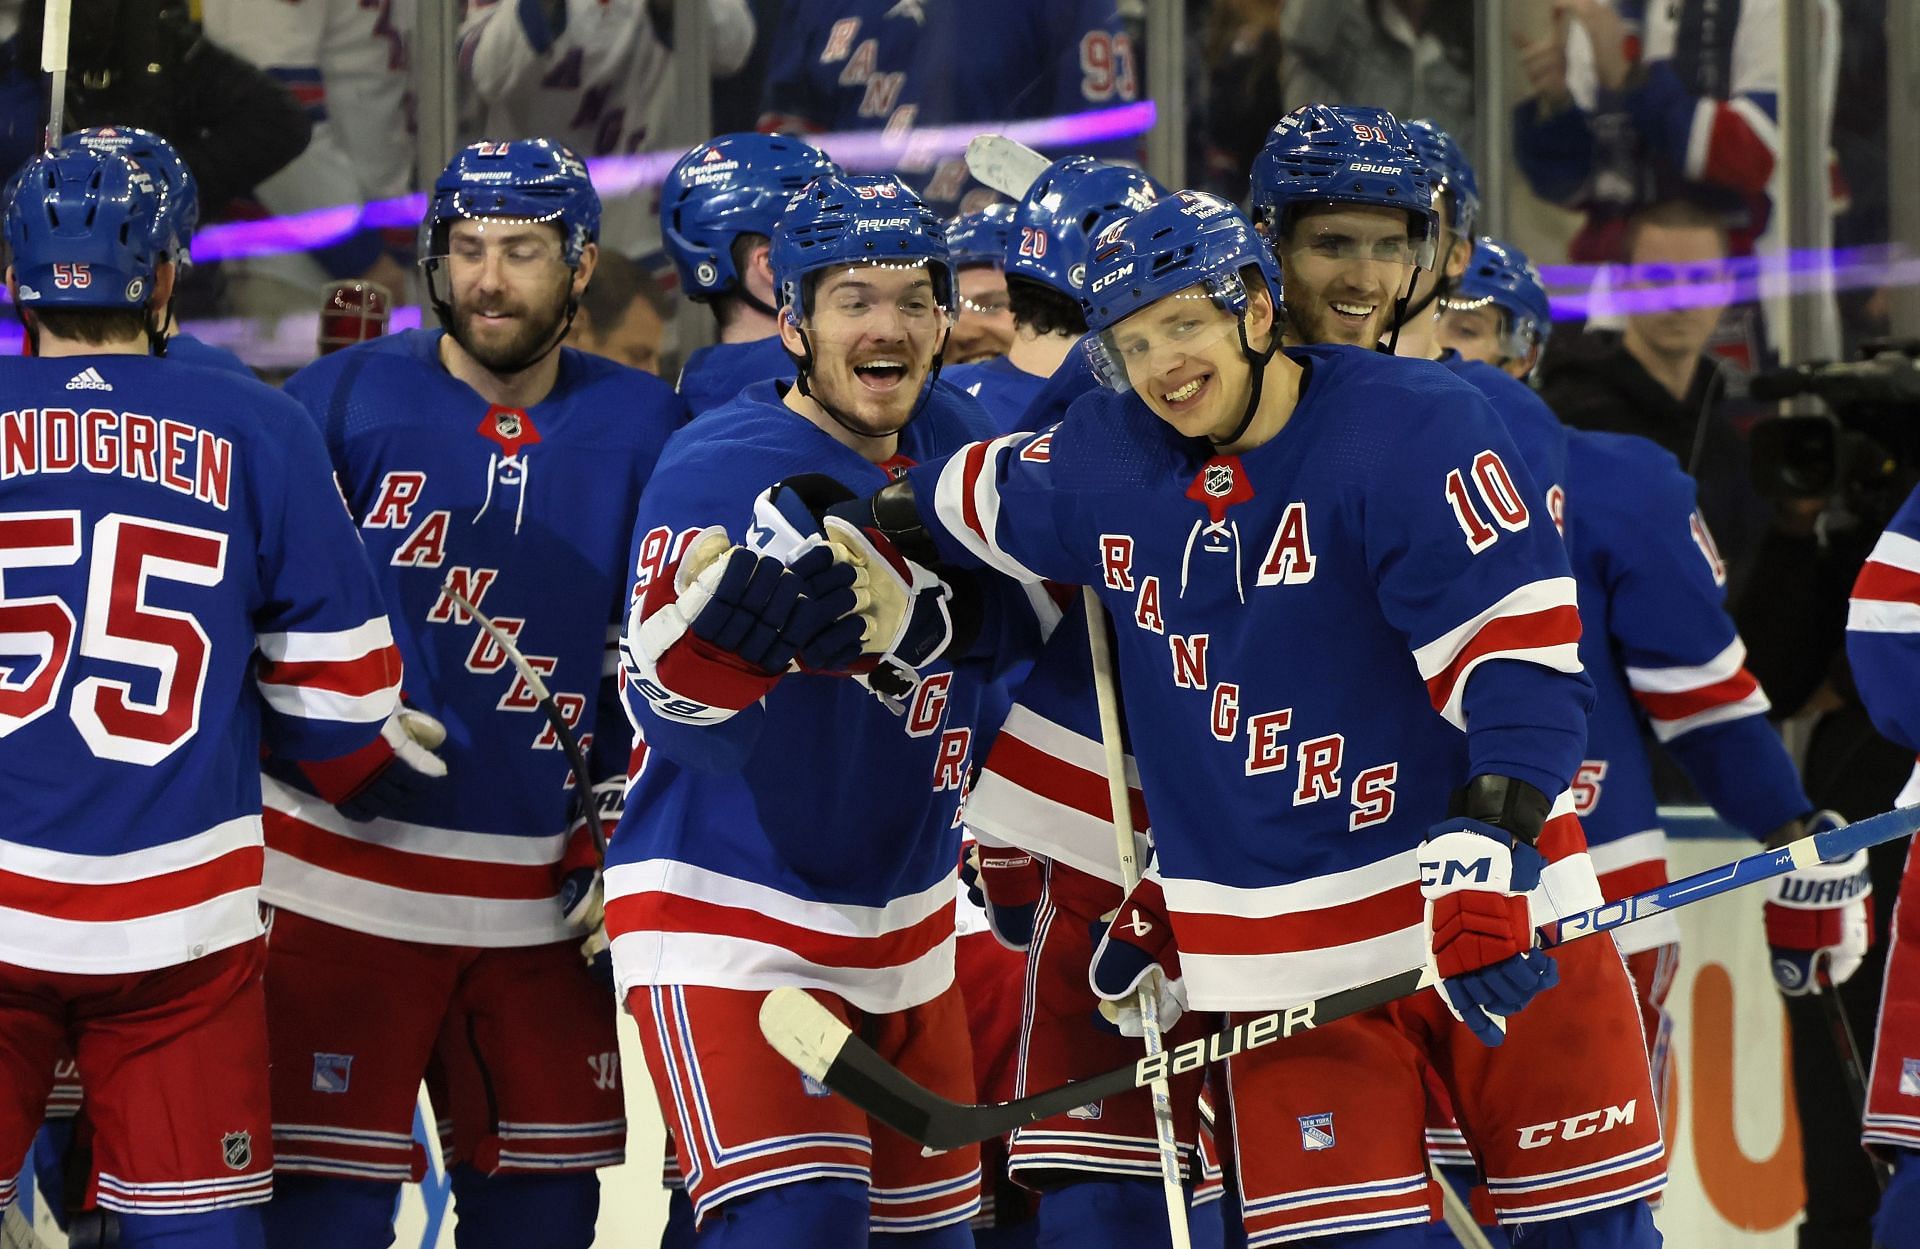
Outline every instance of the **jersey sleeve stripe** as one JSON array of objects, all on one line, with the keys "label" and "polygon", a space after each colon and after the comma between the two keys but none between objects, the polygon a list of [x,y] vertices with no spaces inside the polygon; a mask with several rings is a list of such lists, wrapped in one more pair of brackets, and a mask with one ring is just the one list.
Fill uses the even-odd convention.
[{"label": "jersey sleeve stripe", "polygon": [[1891,529],[1882,533],[1869,557],[1869,562],[1915,573],[1920,573],[1920,539]]},{"label": "jersey sleeve stripe", "polygon": [[1764,715],[1772,708],[1770,702],[1755,682],[1751,693],[1734,701],[1713,703],[1689,714],[1674,714],[1677,708],[1670,708],[1657,715],[1649,707],[1650,725],[1657,741],[1666,742],[1698,729],[1751,716]]},{"label": "jersey sleeve stripe", "polygon": [[159,877],[112,883],[74,885],[0,870],[0,909],[23,911],[55,919],[78,922],[109,923],[164,914],[198,902],[259,886],[264,851],[258,845],[238,847],[212,860]]},{"label": "jersey sleeve stripe", "polygon": [[1647,712],[1657,739],[1665,741],[1689,729],[1741,715],[1764,714],[1772,707],[1755,678],[1743,668],[1722,681],[1674,693],[1658,693],[1635,690],[1636,699]]},{"label": "jersey sleeve stripe", "polygon": [[1846,628],[1849,632],[1875,634],[1907,634],[1920,633],[1920,604],[1908,604],[1856,598],[1850,601]]},{"label": "jersey sleeve stripe", "polygon": [[294,684],[263,683],[259,684],[259,692],[269,707],[281,714],[296,718],[358,724],[384,722],[398,706],[397,682],[364,697]]},{"label": "jersey sleeve stripe", "polygon": [[1852,598],[1857,600],[1912,604],[1920,604],[1920,571],[1883,562],[1876,556],[1864,565],[1853,589]]},{"label": "jersey sleeve stripe", "polygon": [[1706,662],[1698,665],[1658,667],[1626,666],[1625,672],[1631,687],[1637,695],[1650,696],[1685,693],[1745,676],[1744,662],[1746,653],[1743,642],[1736,636],[1727,646]]},{"label": "jersey sleeve stripe", "polygon": [[1458,728],[1465,728],[1462,702],[1467,678],[1475,667],[1491,658],[1530,661],[1559,672],[1581,672],[1577,646],[1581,630],[1572,578],[1556,578],[1523,585],[1471,620],[1413,651],[1415,661],[1426,684],[1433,707]]},{"label": "jersey sleeve stripe", "polygon": [[996,534],[999,512],[998,487],[994,468],[1000,455],[1008,453],[1014,443],[1027,435],[1011,435],[989,442],[974,443],[954,455],[942,466],[935,489],[934,510],[937,520],[962,547],[989,566],[1028,584],[1042,580],[1001,547]]},{"label": "jersey sleeve stripe", "polygon": [[389,646],[354,659],[268,662],[262,668],[257,679],[262,686],[299,687],[308,691],[335,693],[355,697],[365,697],[387,692],[398,697],[402,661],[397,646]]},{"label": "jersey sleeve stripe", "polygon": [[275,851],[339,875],[414,892],[499,899],[538,900],[554,897],[558,887],[552,864],[494,863],[433,855],[340,835],[307,820],[282,811],[269,810],[266,823],[268,841]]},{"label": "jersey sleeve stripe", "polygon": [[330,631],[289,631],[258,634],[256,643],[263,657],[273,663],[293,663],[352,660],[392,647],[394,642],[387,616],[379,615],[349,629]]}]

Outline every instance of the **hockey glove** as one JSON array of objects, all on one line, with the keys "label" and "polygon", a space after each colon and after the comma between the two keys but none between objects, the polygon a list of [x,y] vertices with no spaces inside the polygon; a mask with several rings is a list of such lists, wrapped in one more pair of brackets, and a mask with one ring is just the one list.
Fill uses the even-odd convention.
[{"label": "hockey glove", "polygon": [[1436,824],[1418,850],[1429,958],[1440,981],[1438,988],[1451,1013],[1489,1047],[1503,1043],[1506,1018],[1523,1008],[1536,994],[1558,982],[1557,966],[1546,952],[1534,949],[1527,893],[1537,886],[1545,860],[1532,845],[1494,824],[1460,816]]},{"label": "hockey glove", "polygon": [[[1841,985],[1858,970],[1871,943],[1871,888],[1865,851],[1859,851],[1845,860],[1798,869],[1774,881],[1765,908],[1765,924],[1775,982],[1782,995],[1797,996],[1820,993],[1822,978]],[[1801,837],[1845,826],[1844,819],[1832,811],[1817,811],[1788,824],[1768,838],[1768,849],[1776,849]]]},{"label": "hockey glove", "polygon": [[657,714],[687,724],[717,724],[751,705],[773,687],[805,647],[839,654],[856,645],[860,630],[849,576],[824,555],[814,555],[798,573],[774,559],[732,544],[716,526],[697,536],[671,577],[659,577],[636,604],[621,648],[627,678]]},{"label": "hockey glove", "polygon": [[434,752],[446,739],[445,727],[429,714],[401,706],[390,715],[375,740],[359,750],[337,759],[301,762],[300,769],[319,796],[353,820],[363,822],[389,816],[430,790],[434,782],[447,775],[446,765]]},{"label": "hockey glove", "polygon": [[1156,995],[1159,1028],[1164,1032],[1173,1028],[1187,1007],[1177,949],[1159,881],[1150,877],[1141,879],[1118,908],[1104,917],[1104,929],[1096,928],[1096,944],[1089,971],[1090,986],[1101,1000],[1099,1011],[1103,1023],[1130,1037],[1144,1035],[1137,995],[1149,976]]},{"label": "hockey glove", "polygon": [[1015,848],[981,841],[977,839],[966,848],[959,871],[970,901],[985,911],[990,931],[999,943],[1012,951],[1025,952],[1031,945],[1036,912],[1043,881],[1043,868],[1033,856]]},{"label": "hockey glove", "polygon": [[747,540],[755,549],[795,564],[819,545],[828,547],[837,565],[852,570],[856,615],[863,625],[858,656],[835,664],[834,657],[809,651],[801,657],[806,667],[818,671],[842,671],[857,675],[888,705],[904,702],[918,683],[917,670],[941,656],[953,641],[952,588],[930,569],[903,556],[890,538],[874,528],[864,528],[830,510],[855,496],[834,478],[813,474],[784,480],[756,500],[754,523]]}]

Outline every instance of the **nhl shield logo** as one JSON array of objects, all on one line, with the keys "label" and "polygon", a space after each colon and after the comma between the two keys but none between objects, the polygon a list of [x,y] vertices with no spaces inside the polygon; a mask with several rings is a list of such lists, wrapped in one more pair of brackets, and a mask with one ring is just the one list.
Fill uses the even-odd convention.
[{"label": "nhl shield logo", "polygon": [[250,1132],[242,1130],[225,1134],[221,1141],[223,1159],[230,1169],[237,1171],[245,1170],[252,1162],[253,1156]]},{"label": "nhl shield logo", "polygon": [[1233,466],[1229,463],[1210,463],[1205,466],[1203,490],[1211,498],[1225,498],[1233,492],[1235,477]]},{"label": "nhl shield logo", "polygon": [[498,436],[503,442],[517,440],[522,430],[522,414],[513,410],[502,410],[494,413],[495,429]]}]

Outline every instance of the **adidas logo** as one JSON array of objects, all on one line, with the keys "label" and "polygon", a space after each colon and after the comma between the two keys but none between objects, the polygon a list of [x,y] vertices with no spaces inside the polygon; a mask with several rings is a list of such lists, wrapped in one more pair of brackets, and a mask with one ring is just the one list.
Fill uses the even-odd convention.
[{"label": "adidas logo", "polygon": [[115,388],[92,367],[88,367],[70,379],[66,386],[67,390],[98,390],[111,391]]}]

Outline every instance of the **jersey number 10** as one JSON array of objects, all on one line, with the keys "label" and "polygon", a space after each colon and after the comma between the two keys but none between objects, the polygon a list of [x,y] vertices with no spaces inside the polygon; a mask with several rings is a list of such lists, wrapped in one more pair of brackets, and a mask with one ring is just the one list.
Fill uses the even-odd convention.
[{"label": "jersey number 10", "polygon": [[[7,736],[51,710],[58,698],[76,644],[85,658],[154,672],[155,696],[149,703],[136,696],[131,682],[94,674],[77,683],[70,701],[69,716],[95,757],[148,766],[159,764],[197,730],[210,646],[206,633],[191,614],[152,606],[147,600],[149,584],[160,580],[212,587],[223,579],[227,535],[191,527],[114,513],[102,517],[93,527],[84,619],[78,621],[66,601],[51,595],[9,598],[0,579],[0,653],[39,661],[33,668],[0,668],[0,737]],[[0,578],[10,569],[64,567],[81,561],[82,518],[76,510],[0,514]]]}]

